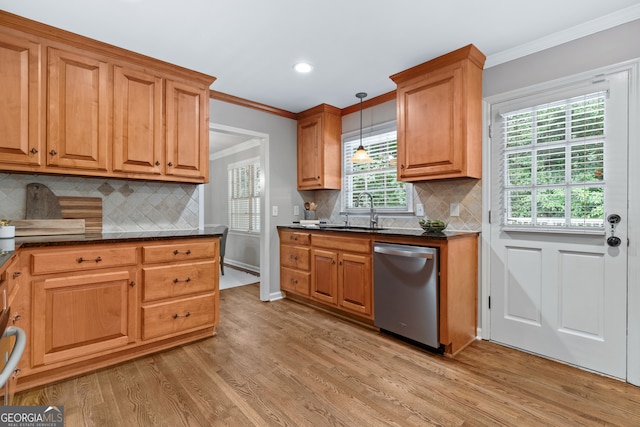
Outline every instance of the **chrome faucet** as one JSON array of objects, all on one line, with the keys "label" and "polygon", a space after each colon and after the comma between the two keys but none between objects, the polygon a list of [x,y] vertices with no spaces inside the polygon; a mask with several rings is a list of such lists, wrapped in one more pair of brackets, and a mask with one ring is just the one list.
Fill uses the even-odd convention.
[{"label": "chrome faucet", "polygon": [[370,228],[375,228],[377,222],[375,214],[374,204],[373,197],[369,192],[362,192],[360,193],[359,193],[354,204],[355,207],[359,207],[359,205],[361,197],[365,195],[369,197],[370,205]]}]

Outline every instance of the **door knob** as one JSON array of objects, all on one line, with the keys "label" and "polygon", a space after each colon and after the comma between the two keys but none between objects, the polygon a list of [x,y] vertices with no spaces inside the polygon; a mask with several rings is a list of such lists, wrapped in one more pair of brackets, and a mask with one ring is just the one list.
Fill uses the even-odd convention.
[{"label": "door knob", "polygon": [[620,246],[621,242],[621,238],[615,236],[611,236],[607,238],[607,244],[612,247],[616,247]]},{"label": "door knob", "polygon": [[610,247],[616,247],[620,246],[621,242],[620,238],[614,235],[616,226],[621,220],[621,216],[617,214],[611,214],[607,216],[607,221],[610,225],[611,236],[608,237],[606,241]]}]

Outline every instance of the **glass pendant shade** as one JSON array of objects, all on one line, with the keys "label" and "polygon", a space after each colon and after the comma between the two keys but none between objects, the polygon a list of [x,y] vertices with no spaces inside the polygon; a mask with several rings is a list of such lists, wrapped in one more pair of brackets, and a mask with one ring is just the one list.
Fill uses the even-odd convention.
[{"label": "glass pendant shade", "polygon": [[370,163],[372,160],[369,156],[366,151],[362,145],[360,145],[350,159],[350,163],[361,164]]},{"label": "glass pendant shade", "polygon": [[366,151],[362,144],[362,99],[368,95],[363,92],[359,92],[355,96],[360,99],[360,144],[353,155],[350,159],[351,163],[359,164],[363,164],[370,163],[372,160]]}]

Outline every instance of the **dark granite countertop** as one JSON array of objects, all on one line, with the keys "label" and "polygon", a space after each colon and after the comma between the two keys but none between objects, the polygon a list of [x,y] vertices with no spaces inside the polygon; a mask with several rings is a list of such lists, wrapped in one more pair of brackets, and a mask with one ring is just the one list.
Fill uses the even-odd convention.
[{"label": "dark granite countertop", "polygon": [[5,265],[6,264],[10,261],[15,253],[15,251],[0,251],[0,273],[2,272]]},{"label": "dark granite countertop", "polygon": [[387,228],[373,229],[354,226],[345,228],[343,225],[332,225],[322,224],[318,227],[308,227],[295,224],[290,225],[283,225],[276,227],[279,229],[295,229],[297,230],[335,232],[363,234],[367,234],[375,236],[388,237],[392,236],[399,237],[406,237],[423,238],[433,240],[449,240],[459,238],[467,237],[480,234],[480,232],[472,231],[452,231],[446,230],[442,232],[426,232],[420,229]]},{"label": "dark granite countertop", "polygon": [[15,242],[15,246],[16,250],[20,248],[28,248],[52,246],[60,246],[82,244],[109,243],[115,243],[131,241],[152,241],[170,239],[217,237],[222,236],[222,232],[217,231],[215,227],[209,227],[202,230],[181,230],[159,231],[126,232],[110,233],[67,235],[35,236],[16,237]]}]

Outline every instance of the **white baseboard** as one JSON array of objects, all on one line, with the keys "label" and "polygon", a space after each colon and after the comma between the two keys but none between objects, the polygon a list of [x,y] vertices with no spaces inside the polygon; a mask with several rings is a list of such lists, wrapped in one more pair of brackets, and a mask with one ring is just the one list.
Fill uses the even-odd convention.
[{"label": "white baseboard", "polygon": [[225,258],[224,263],[226,265],[233,266],[259,274],[260,274],[260,267],[258,266],[251,265],[237,261]]}]

